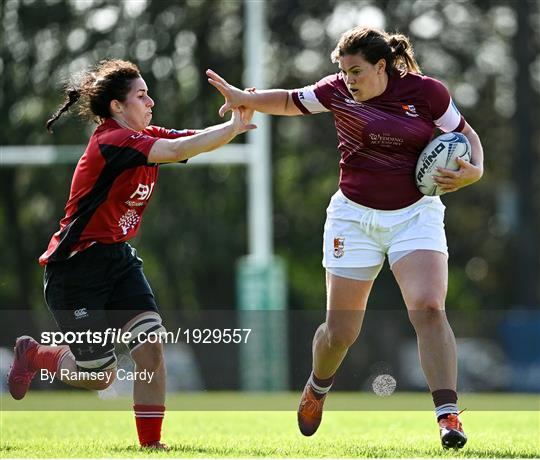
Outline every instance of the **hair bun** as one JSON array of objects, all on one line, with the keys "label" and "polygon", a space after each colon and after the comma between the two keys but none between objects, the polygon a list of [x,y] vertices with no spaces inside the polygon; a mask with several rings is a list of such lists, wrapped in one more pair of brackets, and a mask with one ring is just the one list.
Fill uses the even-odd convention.
[{"label": "hair bun", "polygon": [[407,39],[402,35],[395,35],[390,38],[389,42],[389,46],[391,47],[394,54],[399,55],[403,55],[409,47],[409,43]]}]

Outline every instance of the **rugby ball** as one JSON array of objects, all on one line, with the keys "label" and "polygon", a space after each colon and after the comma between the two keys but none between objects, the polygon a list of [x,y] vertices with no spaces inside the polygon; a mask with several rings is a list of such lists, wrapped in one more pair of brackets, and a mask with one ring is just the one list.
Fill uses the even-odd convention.
[{"label": "rugby ball", "polygon": [[467,138],[462,133],[454,132],[450,132],[441,135],[432,140],[423,150],[418,160],[415,173],[416,185],[422,194],[431,196],[445,194],[434,181],[432,176],[437,174],[436,167],[441,167],[453,170],[458,170],[459,166],[456,161],[458,157],[469,162],[471,161],[471,146]]}]

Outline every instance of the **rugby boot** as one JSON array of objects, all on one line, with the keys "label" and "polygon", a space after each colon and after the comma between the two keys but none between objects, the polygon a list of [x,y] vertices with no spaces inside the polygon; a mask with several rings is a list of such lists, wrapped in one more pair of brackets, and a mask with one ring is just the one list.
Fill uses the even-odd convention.
[{"label": "rugby boot", "polygon": [[438,422],[440,431],[441,441],[443,448],[447,449],[451,448],[458,449],[462,448],[467,443],[467,438],[463,430],[458,414],[449,414],[447,418],[443,418]]},{"label": "rugby boot", "polygon": [[311,386],[308,382],[303,391],[297,414],[299,428],[302,434],[306,436],[312,436],[317,431],[322,419],[323,406],[326,396],[326,394],[317,399]]},{"label": "rugby boot", "polygon": [[29,388],[30,384],[36,373],[36,369],[32,367],[28,360],[27,355],[27,351],[38,346],[38,342],[29,336],[22,336],[17,338],[14,350],[14,360],[8,375],[8,384],[9,390],[13,398],[17,400],[23,399]]}]

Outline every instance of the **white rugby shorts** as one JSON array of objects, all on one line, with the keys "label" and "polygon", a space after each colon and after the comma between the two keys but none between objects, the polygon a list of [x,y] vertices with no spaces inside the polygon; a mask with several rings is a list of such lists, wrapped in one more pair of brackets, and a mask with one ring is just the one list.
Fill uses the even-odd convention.
[{"label": "white rugby shorts", "polygon": [[327,210],[327,217],[324,228],[322,265],[326,268],[351,268],[372,267],[382,265],[387,254],[392,262],[392,255],[404,254],[417,250],[431,250],[441,252],[448,256],[448,251],[444,226],[444,215],[445,207],[438,196],[425,196],[413,204],[405,208],[388,211],[369,208],[351,201],[339,189],[332,197]]}]

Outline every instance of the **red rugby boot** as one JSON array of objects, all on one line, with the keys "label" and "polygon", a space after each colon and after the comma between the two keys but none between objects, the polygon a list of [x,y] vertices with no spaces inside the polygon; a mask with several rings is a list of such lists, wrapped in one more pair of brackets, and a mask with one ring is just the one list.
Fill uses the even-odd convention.
[{"label": "red rugby boot", "polygon": [[38,346],[38,342],[29,336],[22,336],[17,338],[14,350],[15,355],[14,360],[8,375],[8,384],[9,390],[13,398],[17,400],[23,399],[29,388],[30,384],[36,373],[36,369],[32,367],[28,360],[27,355],[27,351]]}]

